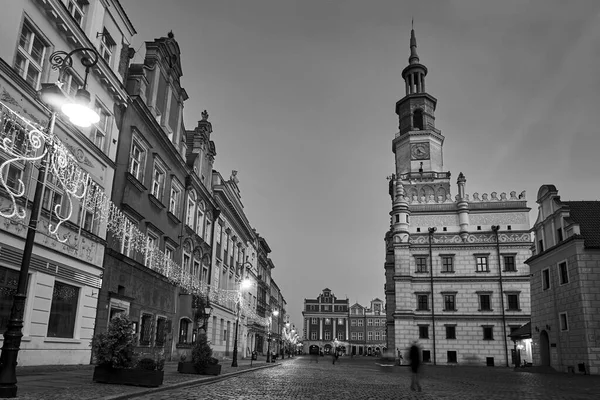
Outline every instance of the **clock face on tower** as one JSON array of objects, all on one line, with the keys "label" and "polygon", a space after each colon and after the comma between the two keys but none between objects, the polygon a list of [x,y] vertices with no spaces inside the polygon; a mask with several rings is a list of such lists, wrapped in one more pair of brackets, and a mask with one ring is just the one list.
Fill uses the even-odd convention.
[{"label": "clock face on tower", "polygon": [[420,160],[429,159],[430,157],[430,150],[429,143],[413,143],[411,146],[411,159],[414,160]]}]

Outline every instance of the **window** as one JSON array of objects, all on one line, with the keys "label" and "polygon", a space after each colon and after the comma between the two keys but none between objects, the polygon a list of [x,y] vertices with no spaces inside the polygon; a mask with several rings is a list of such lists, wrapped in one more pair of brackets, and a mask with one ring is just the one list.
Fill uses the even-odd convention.
[{"label": "window", "polygon": [[202,270],[201,281],[205,283],[208,283],[208,276],[209,270],[207,265],[203,264],[202,266]]},{"label": "window", "polygon": [[476,256],[476,271],[479,272],[489,272],[488,257],[486,256]]},{"label": "window", "polygon": [[193,268],[191,272],[193,277],[198,277],[199,279],[200,269],[200,261],[196,259],[194,259],[193,262]]},{"label": "window", "polygon": [[99,46],[99,54],[107,63],[110,67],[113,52],[116,45],[115,41],[106,29],[104,27]]},{"label": "window", "polygon": [[491,306],[491,295],[489,294],[481,294],[479,295],[480,307],[479,311],[492,311]]},{"label": "window", "polygon": [[450,363],[457,363],[457,352],[455,351],[447,351],[447,362]]},{"label": "window", "polygon": [[311,340],[317,340],[317,332],[313,331],[311,333]]},{"label": "window", "polygon": [[563,235],[562,228],[558,228],[557,231],[557,238],[558,242],[562,242],[563,240]]},{"label": "window", "polygon": [[427,272],[427,257],[416,257],[416,272],[421,273]]},{"label": "window", "polygon": [[74,338],[74,331],[79,293],[79,288],[61,282],[55,281],[53,290],[49,321],[48,326],[47,337]]},{"label": "window", "polygon": [[379,321],[380,323],[379,319],[375,319],[374,322],[374,326],[379,326]]},{"label": "window", "polygon": [[424,294],[423,295],[419,295],[417,296],[418,300],[417,309],[420,310],[424,311],[429,310],[428,303],[428,295]]},{"label": "window", "polygon": [[455,294],[445,294],[443,295],[444,301],[444,311],[456,311],[455,304]]},{"label": "window", "polygon": [[364,336],[363,332],[358,332],[357,334],[359,342],[361,340],[363,340]]},{"label": "window", "polygon": [[311,324],[315,325],[319,323],[318,322],[317,318],[311,318]]},{"label": "window", "polygon": [[197,209],[196,228],[195,230],[198,235],[198,236],[203,237],[204,219],[204,201],[199,201]]},{"label": "window", "polygon": [[79,216],[79,220],[82,225],[81,227],[85,230],[97,236],[99,232],[99,216],[95,201],[89,199],[94,199],[97,194],[102,191],[99,185],[95,184],[93,185],[89,185],[86,194],[86,200],[82,202]]},{"label": "window", "polygon": [[146,149],[142,146],[141,142],[134,137],[132,141],[132,144],[130,152],[129,173],[137,179],[138,181],[143,182],[145,165],[146,155]]},{"label": "window", "polygon": [[165,258],[168,260],[173,260],[174,249],[168,245],[165,245],[165,252],[164,250]]},{"label": "window", "polygon": [[358,327],[363,327],[363,321],[364,320],[360,319],[357,321]]},{"label": "window", "polygon": [[329,331],[325,331],[324,334],[324,340],[329,341],[327,340],[331,340],[331,332]]},{"label": "window", "polygon": [[564,313],[559,313],[560,323],[560,327],[561,331],[568,331],[568,316],[566,312],[562,312]]},{"label": "window", "polygon": [[515,256],[509,255],[511,256],[503,256],[504,262],[504,271],[511,272],[512,272],[516,271],[515,260]]},{"label": "window", "polygon": [[446,339],[456,339],[456,331],[455,326],[447,326],[445,327],[446,331]]},{"label": "window", "polygon": [[162,196],[164,188],[164,181],[166,173],[164,168],[156,159],[153,166],[152,189],[151,194],[159,200],[162,200]]},{"label": "window", "polygon": [[559,265],[559,269],[560,283],[561,285],[569,282],[568,272],[567,263],[565,262],[561,262]]},{"label": "window", "polygon": [[373,326],[373,320],[369,318],[367,321],[367,326]]},{"label": "window", "polygon": [[356,323],[357,321],[353,319],[351,321],[351,326],[355,327],[356,325]]},{"label": "window", "polygon": [[356,340],[357,338],[357,333],[355,332],[351,332],[351,340]]},{"label": "window", "polygon": [[483,326],[483,340],[493,340],[493,327],[491,326]]},{"label": "window", "polygon": [[332,324],[331,323],[331,319],[327,318],[325,320],[325,324],[328,325]]},{"label": "window", "polygon": [[179,344],[184,344],[188,343],[188,333],[189,329],[190,321],[186,319],[182,319],[181,321],[180,319],[179,340]]},{"label": "window", "polygon": [[[207,213],[206,218],[204,235],[204,239],[206,243],[211,244],[212,236],[212,220],[211,222],[212,217],[210,213]],[[243,260],[244,259],[240,260],[243,261]]]},{"label": "window", "polygon": [[156,332],[155,345],[160,347],[164,345],[166,337],[166,319],[164,318],[159,317],[157,320],[156,327]]},{"label": "window", "polygon": [[421,355],[423,363],[424,362],[430,362],[431,360],[431,355],[429,350],[423,350]]},{"label": "window", "polygon": [[514,311],[518,311],[520,310],[519,303],[519,295],[517,294],[507,294],[508,311],[509,310]]},{"label": "window", "polygon": [[542,286],[543,290],[546,290],[550,288],[550,273],[549,269],[544,269],[542,272]]},{"label": "window", "polygon": [[181,200],[181,196],[182,190],[181,185],[174,179],[172,179],[169,200],[169,212],[175,216],[179,216],[179,212]]},{"label": "window", "polygon": [[375,334],[375,340],[378,341],[380,340],[380,331],[376,331]]},{"label": "window", "polygon": [[112,114],[96,99],[95,107],[96,111],[99,115],[100,119],[93,130],[93,135],[92,139],[94,143],[100,150],[105,151],[106,138],[110,135],[111,131],[112,123]]},{"label": "window", "polygon": [[428,326],[419,326],[419,338],[424,339],[425,339],[429,338],[428,333]]},{"label": "window", "polygon": [[345,340],[344,333],[340,331],[340,332],[337,333],[337,339],[340,340]]},{"label": "window", "polygon": [[29,21],[25,20],[22,29],[17,49],[17,53],[14,66],[20,76],[30,85],[37,90],[39,87],[47,45],[35,31]]},{"label": "window", "polygon": [[155,250],[157,250],[160,244],[160,241],[157,235],[150,231],[147,231],[147,244],[145,254],[145,258],[144,265],[150,267],[152,263],[152,260]]},{"label": "window", "polygon": [[[63,203],[66,198],[63,198],[63,190],[59,187],[60,183],[58,179],[54,175],[50,169],[47,174],[46,182],[46,186],[43,193],[42,203],[42,207],[47,210],[48,210],[53,214],[64,215],[64,210]],[[58,210],[56,206],[60,206]]]},{"label": "window", "polygon": [[543,240],[539,240],[538,242],[539,250],[540,253],[544,251],[544,249]]},{"label": "window", "polygon": [[69,0],[68,6],[67,6],[69,13],[77,23],[81,27],[83,27],[83,19],[87,5],[88,5],[88,1],[84,0]]},{"label": "window", "polygon": [[63,75],[62,80],[63,85],[62,88],[70,97],[75,97],[77,90],[82,86],[82,82],[79,77],[75,75],[74,71],[70,70]]},{"label": "window", "polygon": [[196,193],[192,192],[188,195],[187,203],[186,224],[187,225],[191,228],[193,228],[196,207],[195,194]]},{"label": "window", "polygon": [[129,257],[130,257],[133,249],[132,242],[132,237],[134,228],[138,225],[129,218],[126,218],[124,223],[122,236],[121,243],[121,253]]},{"label": "window", "polygon": [[417,130],[423,130],[423,111],[420,109],[416,109],[413,113],[413,128]]},{"label": "window", "polygon": [[443,256],[442,259],[442,272],[449,273],[450,273],[454,272],[453,260],[453,256]]},{"label": "window", "polygon": [[191,271],[191,258],[190,253],[186,252],[186,251],[184,248],[182,259],[182,269],[187,272],[188,271],[192,272]]},{"label": "window", "polygon": [[367,339],[368,341],[372,341],[373,339],[373,333],[374,332],[371,331],[367,332]]}]

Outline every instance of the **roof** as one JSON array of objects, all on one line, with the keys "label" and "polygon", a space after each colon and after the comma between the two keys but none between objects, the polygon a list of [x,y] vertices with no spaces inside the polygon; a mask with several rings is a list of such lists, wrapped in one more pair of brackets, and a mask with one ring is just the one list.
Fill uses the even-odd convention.
[{"label": "roof", "polygon": [[581,234],[584,238],[585,247],[594,248],[600,248],[600,201],[565,201],[561,203],[568,205],[571,219],[579,225]]},{"label": "roof", "polygon": [[531,322],[529,322],[524,325],[518,328],[509,335],[509,337],[513,340],[517,340],[531,338]]}]

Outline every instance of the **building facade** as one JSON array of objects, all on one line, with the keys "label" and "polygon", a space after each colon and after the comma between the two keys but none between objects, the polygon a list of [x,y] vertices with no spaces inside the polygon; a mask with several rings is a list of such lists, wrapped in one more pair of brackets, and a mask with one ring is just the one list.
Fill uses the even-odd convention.
[{"label": "building facade", "polygon": [[411,33],[409,65],[401,72],[405,83],[405,96],[396,103],[396,113],[399,118],[399,129],[392,143],[396,169],[390,180],[389,192],[392,202],[390,229],[386,235],[385,289],[387,309],[387,348],[405,350],[414,339],[421,341],[423,361],[444,364],[509,365],[510,344],[507,337],[510,331],[528,322],[530,317],[529,268],[525,263],[530,254],[530,241],[528,211],[524,193],[518,196],[515,192],[467,195],[466,178],[461,172],[458,176],[458,194],[452,197],[449,171],[444,170],[443,157],[444,136],[435,124],[436,99],[425,90],[425,80],[428,70],[418,59],[414,29]]},{"label": "building facade", "polygon": [[[58,114],[52,134],[72,156],[71,162],[87,175],[85,185],[110,198],[115,170],[117,144],[120,139],[118,124],[128,100],[124,85],[124,77],[131,52],[129,45],[135,30],[118,1],[25,0],[12,2],[3,9],[0,26],[0,96],[2,115],[1,138],[10,140],[11,146],[0,149],[0,165],[12,157],[6,150],[32,157],[32,143],[26,133],[36,126],[46,131],[51,112],[47,104],[41,103],[39,94],[42,84],[60,81],[62,93],[71,99],[84,82],[85,68],[80,61],[80,55],[74,55],[72,67],[62,70],[54,69],[49,56],[56,51],[67,53],[80,48],[95,48],[100,58],[87,77],[87,89],[91,96],[91,105],[100,116],[100,121],[88,128],[75,127],[63,114]],[[94,322],[103,274],[106,222],[85,198],[77,199],[53,169],[49,168],[42,198],[42,209],[29,272],[27,301],[25,305],[23,335],[18,361],[19,365],[64,364],[82,364],[90,362],[91,353],[89,344],[94,332]],[[3,277],[0,313],[0,333],[5,331],[21,262],[31,203],[33,197],[38,171],[31,162],[21,159],[8,164],[0,171],[5,183],[0,189],[0,260],[0,273]],[[19,193],[21,181],[24,191],[20,198],[26,210],[26,219],[21,219],[7,211],[14,208],[10,193]],[[56,235],[51,234],[51,225],[59,227]]]},{"label": "building facade", "polygon": [[[324,353],[329,354],[332,350],[334,340],[347,343],[349,336],[349,299],[339,299],[326,287],[316,299],[304,299],[303,316],[303,344],[305,353],[314,354]],[[344,353],[348,352],[346,345],[342,345],[340,350]]]},{"label": "building facade", "polygon": [[356,303],[350,307],[349,314],[349,352],[353,355],[375,356],[383,353],[387,348],[387,333],[385,303],[381,300],[377,298],[370,301],[370,307],[366,307]]},{"label": "building facade", "polygon": [[532,230],[536,239],[532,249],[534,254],[526,261],[531,271],[531,336],[533,340],[533,365],[550,366],[560,371],[596,374],[600,373],[600,300],[598,289],[600,280],[598,273],[600,267],[600,201],[562,201],[555,185],[542,185],[537,194],[538,216]]}]

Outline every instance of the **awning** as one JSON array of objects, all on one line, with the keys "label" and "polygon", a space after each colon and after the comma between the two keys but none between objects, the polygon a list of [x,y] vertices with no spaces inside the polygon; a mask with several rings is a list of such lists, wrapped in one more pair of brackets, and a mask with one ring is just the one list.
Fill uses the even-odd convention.
[{"label": "awning", "polygon": [[518,328],[509,335],[508,336],[514,341],[531,338],[531,322],[529,322],[524,325]]}]

